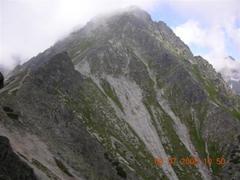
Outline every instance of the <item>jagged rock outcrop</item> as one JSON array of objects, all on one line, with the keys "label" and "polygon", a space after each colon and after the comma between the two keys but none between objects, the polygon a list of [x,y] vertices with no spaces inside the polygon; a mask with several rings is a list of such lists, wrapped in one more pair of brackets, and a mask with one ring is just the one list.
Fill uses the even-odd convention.
[{"label": "jagged rock outcrop", "polygon": [[[240,97],[235,96],[218,73],[202,57],[194,57],[189,49],[173,32],[165,23],[152,21],[148,13],[138,8],[132,8],[125,11],[97,18],[91,21],[82,28],[61,41],[16,69],[4,88],[0,90],[0,133],[9,138],[15,151],[19,153],[33,167],[36,174],[40,179],[112,179],[208,179],[239,178],[239,166],[238,159],[240,127]],[[215,161],[209,166],[199,161],[195,167],[180,163],[179,159],[191,156],[203,159],[209,157]],[[165,163],[160,168],[154,164],[154,158],[163,158]],[[216,164],[216,158],[225,157],[227,163],[220,166]],[[171,166],[167,161],[169,157],[174,157],[178,160]]]},{"label": "jagged rock outcrop", "polygon": [[36,178],[33,172],[33,169],[30,167],[17,156],[18,155],[14,153],[10,145],[9,139],[3,136],[0,136],[0,179],[3,180],[36,180]]},{"label": "jagged rock outcrop", "polygon": [[[121,179],[121,176],[125,177],[128,171],[123,169],[117,160],[111,159],[106,159],[107,153],[95,137],[88,132],[81,117],[77,117],[72,106],[74,106],[74,99],[79,97],[83,91],[89,91],[85,88],[95,85],[75,71],[72,63],[66,53],[62,53],[46,58],[40,54],[37,61],[32,61],[31,65],[20,73],[10,79],[7,86],[2,93],[1,99],[2,111],[4,111],[4,116],[1,116],[1,122],[6,126],[5,130],[15,128],[15,132],[24,131],[22,138],[23,143],[35,147],[19,147],[18,151],[27,159],[29,163],[44,174],[43,179],[47,178],[60,179],[116,179]],[[8,132],[9,137],[12,137],[13,142],[17,141],[18,134],[12,132]],[[130,172],[127,179],[138,179]],[[18,101],[9,101],[7,93]],[[36,153],[32,152],[34,148],[38,151]],[[78,98],[80,104],[84,103]],[[35,143],[30,145],[31,140]],[[11,90],[6,89],[11,86]],[[37,140],[34,139],[37,135]]]}]

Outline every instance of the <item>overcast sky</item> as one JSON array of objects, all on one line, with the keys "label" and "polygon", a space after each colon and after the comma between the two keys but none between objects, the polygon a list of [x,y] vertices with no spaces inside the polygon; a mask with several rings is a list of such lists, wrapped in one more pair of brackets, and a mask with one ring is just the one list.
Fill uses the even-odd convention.
[{"label": "overcast sky", "polygon": [[[0,65],[8,67],[12,67],[17,63],[26,61],[31,57],[46,49],[59,39],[65,36],[75,28],[83,25],[93,17],[99,14],[134,5],[136,5],[148,11],[154,20],[164,20],[174,31],[191,49],[195,55],[201,55],[206,58],[213,64],[216,69],[220,69],[225,66],[236,66],[223,58],[230,55],[236,59],[240,60],[240,0],[158,0],[67,0],[0,0]],[[237,61],[238,65],[240,61]]]}]

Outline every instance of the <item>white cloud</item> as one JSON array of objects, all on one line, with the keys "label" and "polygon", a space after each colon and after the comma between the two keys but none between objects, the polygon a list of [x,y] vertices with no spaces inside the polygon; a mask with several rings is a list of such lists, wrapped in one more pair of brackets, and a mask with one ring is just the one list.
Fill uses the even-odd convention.
[{"label": "white cloud", "polygon": [[185,16],[203,20],[205,22],[215,23],[217,24],[229,19],[230,18],[234,17],[239,19],[240,17],[240,1],[238,0],[168,0],[167,3],[171,5],[174,9],[176,11],[180,14]]},{"label": "white cloud", "polygon": [[[239,35],[239,30],[234,27],[232,23],[228,25],[223,26],[203,27],[196,21],[190,20],[185,23],[174,28],[174,32],[187,44],[191,47],[195,45],[195,46],[205,48],[203,49],[208,49],[208,52],[199,52],[194,54],[199,56],[199,54],[209,61],[214,67],[217,71],[221,72],[226,80],[233,79],[240,80],[240,61],[236,60],[234,61],[229,58],[225,58],[229,55],[228,49],[226,47],[226,39],[230,39],[234,41]],[[239,38],[236,42],[236,44],[239,43]]]},{"label": "white cloud", "polygon": [[220,71],[222,74],[225,80],[231,80],[240,81],[240,62],[235,60],[234,62],[231,58],[228,57],[228,58],[221,59],[221,60],[224,64],[224,65]]},{"label": "white cloud", "polygon": [[192,20],[190,20],[185,23],[180,25],[175,28],[174,27],[174,32],[186,43],[189,45],[198,45],[198,46],[211,49],[213,51],[219,52],[223,52],[225,51],[224,34],[223,29],[222,31],[221,27],[211,27],[205,28],[200,25],[199,22]]},{"label": "white cloud", "polygon": [[240,24],[240,18],[238,19],[235,17],[233,17],[229,19],[224,22],[224,24],[226,31],[227,34],[236,47],[236,48],[240,53],[240,27],[237,27],[237,20]]},{"label": "white cloud", "polygon": [[180,38],[191,47],[191,45],[202,48],[208,49],[209,52],[201,55],[209,59],[216,69],[220,69],[225,63],[222,59],[229,54],[227,41],[232,42],[232,46],[236,47],[240,51],[240,0],[148,0],[84,0],[10,0],[0,0],[0,65],[5,65],[11,67],[16,64],[15,59],[21,59],[21,62],[25,61],[31,57],[36,55],[53,44],[58,39],[66,35],[76,26],[80,24],[84,24],[90,19],[98,14],[104,13],[132,5],[136,5],[148,10],[157,8],[165,5],[170,6],[175,13],[187,21],[174,28],[175,31]]},{"label": "white cloud", "polygon": [[21,62],[25,61],[31,57],[36,55],[53,44],[58,39],[68,34],[75,26],[83,24],[90,20],[93,17],[100,13],[105,13],[117,9],[127,7],[132,5],[136,5],[147,10],[151,9],[156,2],[156,0],[131,0],[133,1],[125,0],[100,0],[102,1],[94,0],[29,0],[0,0],[0,65],[11,67],[13,67],[16,63],[13,57],[19,56],[17,57],[21,59]]},{"label": "white cloud", "polygon": [[[213,64],[216,69],[220,69],[223,64],[219,59],[220,58],[228,56],[228,54],[225,45],[225,33],[221,26],[206,27],[202,27],[199,23],[199,22],[193,20],[189,20],[189,21],[174,28],[174,31],[178,37],[179,36],[186,44],[188,44],[190,47],[195,45],[195,46],[203,48],[208,50],[208,54],[199,54],[206,57],[208,57],[209,61]],[[203,53],[201,52],[196,52],[199,53]]]},{"label": "white cloud", "polygon": [[177,11],[183,16],[186,15],[191,18],[186,21],[185,23],[181,24],[174,28],[175,33],[187,44],[191,47],[199,47],[208,51],[206,52],[195,52],[196,55],[200,55],[199,54],[209,61],[214,66],[217,71],[220,71],[224,68],[228,68],[229,72],[233,70],[238,72],[240,74],[240,61],[232,61],[225,57],[229,55],[234,51],[235,51],[235,58],[240,58],[240,53],[236,53],[236,52],[240,52],[240,29],[239,25],[240,19],[240,1],[236,0],[203,1],[193,0],[188,1],[171,1],[173,8],[175,5]]}]

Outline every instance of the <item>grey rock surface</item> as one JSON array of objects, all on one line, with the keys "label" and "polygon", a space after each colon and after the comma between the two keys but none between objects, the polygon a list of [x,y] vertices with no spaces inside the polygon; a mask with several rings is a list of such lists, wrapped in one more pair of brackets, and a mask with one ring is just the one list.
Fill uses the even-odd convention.
[{"label": "grey rock surface", "polygon": [[4,137],[5,136],[0,136],[0,179],[3,180],[13,180],[11,179],[18,180],[36,180],[36,176],[35,176],[32,168],[27,165],[27,163],[26,163],[19,158],[17,154],[14,153],[10,144],[8,138]]}]

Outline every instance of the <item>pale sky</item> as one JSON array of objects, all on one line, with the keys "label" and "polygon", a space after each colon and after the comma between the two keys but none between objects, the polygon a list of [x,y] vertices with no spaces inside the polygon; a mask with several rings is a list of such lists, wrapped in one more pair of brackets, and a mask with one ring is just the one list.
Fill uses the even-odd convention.
[{"label": "pale sky", "polygon": [[[0,66],[4,66],[9,68],[13,67],[16,63],[23,62],[54,44],[59,39],[65,36],[73,30],[82,25],[98,14],[109,12],[120,8],[124,8],[132,5],[136,5],[149,12],[154,20],[164,20],[174,31],[191,49],[195,55],[200,55],[207,59],[216,69],[220,69],[230,63],[223,58],[230,55],[236,59],[240,60],[240,0],[145,0],[54,0],[0,0]],[[235,66],[231,61],[230,66]],[[240,61],[234,62],[239,64]]]}]

